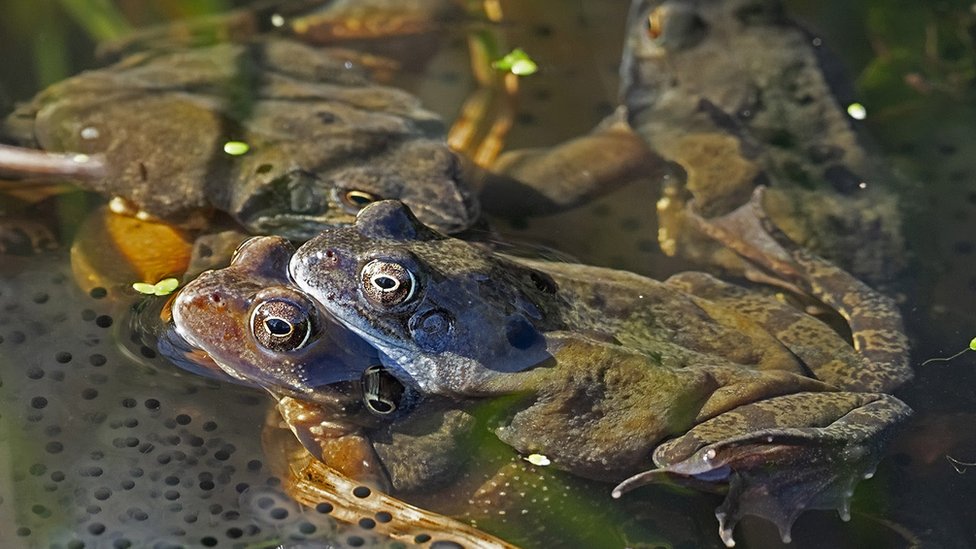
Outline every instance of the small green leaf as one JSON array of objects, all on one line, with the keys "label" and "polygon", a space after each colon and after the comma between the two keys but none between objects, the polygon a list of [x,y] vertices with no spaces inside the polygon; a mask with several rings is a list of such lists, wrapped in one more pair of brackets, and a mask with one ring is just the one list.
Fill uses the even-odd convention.
[{"label": "small green leaf", "polygon": [[508,71],[518,76],[527,76],[538,72],[538,65],[529,56],[525,51],[520,48],[516,48],[500,59],[493,62],[492,67],[498,70]]},{"label": "small green leaf", "polygon": [[155,286],[156,285],[142,282],[137,282],[132,284],[132,288],[138,292],[149,295],[153,295],[155,292]]},{"label": "small green leaf", "polygon": [[137,282],[132,284],[132,288],[138,292],[146,295],[165,296],[171,294],[179,285],[179,280],[175,278],[167,278],[153,284],[142,282]]},{"label": "small green leaf", "polygon": [[249,150],[249,146],[246,142],[238,141],[228,141],[223,145],[223,149],[226,154],[233,156],[240,156],[246,154]]},{"label": "small green leaf", "polygon": [[975,351],[976,351],[976,337],[975,337],[970,341],[969,345],[969,349]]},{"label": "small green leaf", "polygon": [[162,280],[155,284],[155,295],[160,296],[170,295],[179,285],[179,280],[175,278],[168,278]]}]

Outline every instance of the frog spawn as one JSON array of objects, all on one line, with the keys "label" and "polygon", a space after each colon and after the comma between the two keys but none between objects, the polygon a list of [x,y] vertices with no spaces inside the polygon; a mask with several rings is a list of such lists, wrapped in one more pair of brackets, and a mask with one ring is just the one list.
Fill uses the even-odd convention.
[{"label": "frog spawn", "polygon": [[[266,401],[251,390],[217,383],[175,370],[151,349],[120,334],[124,314],[113,301],[117,298],[131,299],[131,294],[98,288],[87,294],[73,287],[64,255],[46,254],[25,262],[7,256],[2,263],[4,276],[0,284],[0,410],[5,421],[2,436],[7,448],[16,448],[3,472],[13,480],[0,486],[0,519],[17,527],[8,532],[10,542],[39,547],[113,547],[250,546],[263,544],[340,543],[352,546],[387,546],[390,541],[375,528],[364,528],[394,514],[378,499],[375,510],[354,516],[350,525],[336,523],[338,502],[334,497],[303,508],[284,492],[261,448],[259,427],[264,421]],[[417,543],[434,539],[431,535],[419,532]]]}]

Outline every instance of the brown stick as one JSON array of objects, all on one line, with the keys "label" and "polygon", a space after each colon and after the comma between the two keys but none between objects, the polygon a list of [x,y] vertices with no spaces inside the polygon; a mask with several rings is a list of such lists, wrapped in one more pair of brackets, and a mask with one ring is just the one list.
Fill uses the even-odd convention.
[{"label": "brown stick", "polygon": [[76,153],[54,153],[0,144],[0,171],[10,175],[35,178],[101,179],[107,175],[107,169],[103,155],[88,155]]}]

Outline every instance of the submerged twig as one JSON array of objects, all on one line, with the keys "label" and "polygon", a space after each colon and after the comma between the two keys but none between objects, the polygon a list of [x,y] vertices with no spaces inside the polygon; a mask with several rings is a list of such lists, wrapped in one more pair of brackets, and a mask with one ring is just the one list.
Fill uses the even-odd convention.
[{"label": "submerged twig", "polygon": [[77,153],[55,153],[0,144],[0,172],[23,177],[48,178],[98,179],[106,176],[107,170],[103,155],[89,155]]}]

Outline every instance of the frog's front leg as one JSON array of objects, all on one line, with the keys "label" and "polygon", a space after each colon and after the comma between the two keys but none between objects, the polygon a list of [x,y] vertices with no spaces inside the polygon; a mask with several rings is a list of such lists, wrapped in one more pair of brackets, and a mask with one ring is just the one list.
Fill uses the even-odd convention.
[{"label": "frog's front leg", "polygon": [[368,438],[362,430],[348,424],[336,421],[319,404],[300,401],[289,397],[279,399],[277,407],[281,420],[292,432],[305,449],[316,459],[324,462],[344,476],[377,489],[389,491],[390,484],[386,474]]},{"label": "frog's front leg", "polygon": [[789,542],[792,523],[804,509],[837,509],[845,521],[849,518],[849,499],[859,479],[871,477],[880,458],[880,454],[895,427],[911,414],[909,407],[890,395],[866,393],[796,393],[741,406],[702,423],[681,436],[661,444],[654,452],[653,459],[658,468],[629,478],[613,489],[614,498],[645,484],[669,480],[701,487],[702,483],[729,486],[725,502],[715,511],[720,524],[719,533],[728,547],[734,545],[732,530],[744,515],[760,516],[776,524],[785,542]]}]

